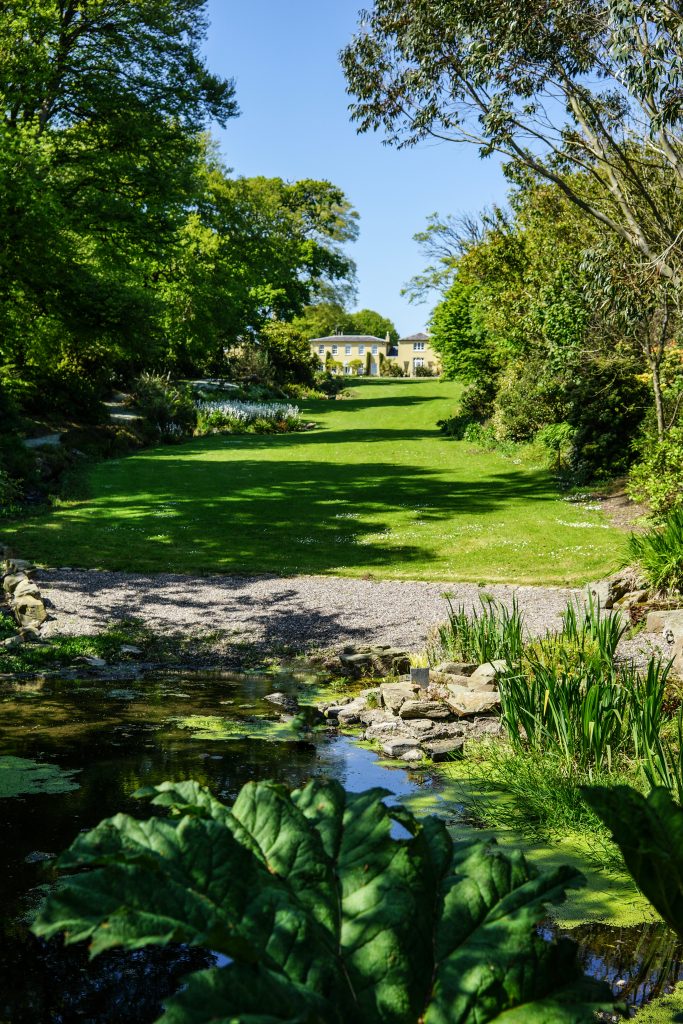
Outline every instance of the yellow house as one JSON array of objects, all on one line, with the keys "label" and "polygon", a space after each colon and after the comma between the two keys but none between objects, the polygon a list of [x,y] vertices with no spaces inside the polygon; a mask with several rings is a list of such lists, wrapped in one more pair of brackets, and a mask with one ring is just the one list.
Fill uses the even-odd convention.
[{"label": "yellow house", "polygon": [[377,376],[380,372],[380,365],[385,360],[396,363],[407,377],[419,376],[418,371],[435,375],[441,373],[438,355],[432,348],[427,334],[419,333],[400,340],[396,346],[392,344],[388,335],[383,339],[374,336],[341,334],[311,339],[310,344],[312,354],[316,356],[323,367],[344,375],[364,375]]},{"label": "yellow house", "polygon": [[368,375],[375,376],[379,374],[380,354],[386,358],[390,343],[388,337],[383,339],[373,336],[340,334],[310,340],[311,351],[320,361],[324,369],[331,363],[335,371],[348,375]]},{"label": "yellow house", "polygon": [[395,360],[401,368],[406,376],[412,377],[417,376],[418,368],[437,376],[440,372],[440,364],[438,355],[432,347],[428,335],[424,333],[419,333],[399,340],[397,347],[398,351]]}]

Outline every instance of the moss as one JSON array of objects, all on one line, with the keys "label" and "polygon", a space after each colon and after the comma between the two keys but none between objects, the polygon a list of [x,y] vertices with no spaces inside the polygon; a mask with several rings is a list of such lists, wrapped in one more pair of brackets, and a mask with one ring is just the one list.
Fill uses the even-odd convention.
[{"label": "moss", "polygon": [[276,721],[265,718],[231,719],[207,715],[193,715],[176,719],[175,723],[180,728],[190,730],[193,739],[216,741],[234,741],[248,739],[282,742],[298,741],[302,736],[301,724],[297,718],[286,722]]},{"label": "moss", "polygon": [[674,1024],[674,1022],[683,1022],[683,982],[676,987],[673,993],[654,1000],[645,1007],[637,1012],[635,1018],[637,1024]]}]

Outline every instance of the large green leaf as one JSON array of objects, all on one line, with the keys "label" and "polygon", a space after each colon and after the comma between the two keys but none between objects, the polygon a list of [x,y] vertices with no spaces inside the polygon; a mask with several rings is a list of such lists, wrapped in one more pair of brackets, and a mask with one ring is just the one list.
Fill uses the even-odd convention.
[{"label": "large green leaf", "polygon": [[615,841],[621,850],[627,866],[637,884],[666,922],[683,938],[683,809],[675,802],[667,789],[655,787],[647,797],[627,786],[612,787],[590,787],[583,791],[585,798],[612,832]]},{"label": "large green leaf", "polygon": [[519,855],[505,855],[492,843],[453,843],[443,823],[432,817],[420,821],[404,809],[386,806],[383,789],[349,794],[338,783],[315,780],[293,794],[271,781],[246,785],[229,809],[194,782],[167,783],[143,793],[171,814],[142,821],[121,814],[79,837],[58,863],[66,875],[41,912],[33,931],[45,937],[64,931],[68,941],[89,940],[93,954],[115,945],[131,948],[173,941],[200,944],[231,959],[229,964],[191,975],[182,991],[168,1003],[163,1024],[232,1024],[236,1022],[314,1024],[489,1024],[574,1024],[591,1020],[595,1009],[612,1007],[608,989],[580,977],[572,943],[546,944],[536,932],[548,902],[562,900],[566,887],[583,883],[581,877],[569,867],[539,874]]}]

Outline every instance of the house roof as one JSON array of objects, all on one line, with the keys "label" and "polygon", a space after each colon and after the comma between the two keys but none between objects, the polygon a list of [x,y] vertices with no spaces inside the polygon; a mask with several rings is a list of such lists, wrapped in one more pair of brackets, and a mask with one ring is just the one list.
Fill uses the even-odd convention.
[{"label": "house roof", "polygon": [[420,332],[413,335],[403,338],[401,338],[399,343],[402,342],[429,341],[429,337],[426,333]]},{"label": "house roof", "polygon": [[382,339],[374,336],[362,335],[335,335],[311,339],[309,343],[323,343],[327,342],[338,343],[373,343],[386,344],[386,339]]}]

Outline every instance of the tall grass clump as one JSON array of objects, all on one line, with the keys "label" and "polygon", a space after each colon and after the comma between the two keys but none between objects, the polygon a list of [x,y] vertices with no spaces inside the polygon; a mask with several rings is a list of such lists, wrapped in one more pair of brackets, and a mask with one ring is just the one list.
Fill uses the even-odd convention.
[{"label": "tall grass clump", "polygon": [[628,549],[631,558],[638,563],[650,586],[659,592],[683,593],[683,507],[678,507],[669,513],[662,527],[655,527],[643,534],[631,534],[628,541]]},{"label": "tall grass clump", "polygon": [[264,433],[293,431],[301,428],[301,420],[299,408],[291,404],[262,402],[222,401],[199,401],[197,405],[197,433],[201,435],[212,433],[243,433],[247,432]]},{"label": "tall grass clump", "polygon": [[485,594],[480,599],[481,608],[468,613],[464,605],[455,606],[448,600],[448,620],[434,630],[429,640],[429,656],[432,663],[447,659],[453,659],[481,663],[502,659],[513,663],[520,660],[524,648],[523,633],[523,619],[517,603],[513,597],[511,609]]}]

